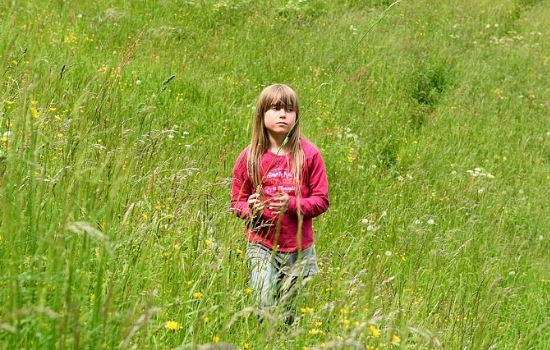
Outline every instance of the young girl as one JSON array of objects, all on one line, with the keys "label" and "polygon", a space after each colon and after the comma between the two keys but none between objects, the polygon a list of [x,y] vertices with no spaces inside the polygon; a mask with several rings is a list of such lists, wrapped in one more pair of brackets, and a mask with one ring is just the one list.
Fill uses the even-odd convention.
[{"label": "young girl", "polygon": [[317,148],[301,136],[298,99],[296,94],[288,85],[276,84],[267,87],[262,91],[258,99],[253,120],[252,143],[242,151],[236,160],[233,171],[231,209],[234,214],[246,221],[245,235],[248,239],[246,252],[250,272],[249,283],[261,307],[269,307],[283,301],[288,302],[297,287],[297,281],[303,281],[318,271],[312,225],[312,219],[328,210],[328,185],[324,162]]}]

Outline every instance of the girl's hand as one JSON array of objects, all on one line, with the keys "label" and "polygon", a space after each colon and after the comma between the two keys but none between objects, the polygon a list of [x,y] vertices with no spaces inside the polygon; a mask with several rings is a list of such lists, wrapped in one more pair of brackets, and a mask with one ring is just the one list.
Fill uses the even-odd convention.
[{"label": "girl's hand", "polygon": [[274,197],[273,196],[270,202],[269,207],[269,208],[272,213],[276,215],[279,215],[285,213],[288,207],[289,199],[290,201],[290,196],[286,193],[280,190],[279,195],[280,196]]},{"label": "girl's hand", "polygon": [[255,193],[251,195],[248,198],[247,202],[249,207],[252,211],[254,213],[262,212],[265,208],[266,203],[261,201],[260,199],[260,195],[259,193]]}]

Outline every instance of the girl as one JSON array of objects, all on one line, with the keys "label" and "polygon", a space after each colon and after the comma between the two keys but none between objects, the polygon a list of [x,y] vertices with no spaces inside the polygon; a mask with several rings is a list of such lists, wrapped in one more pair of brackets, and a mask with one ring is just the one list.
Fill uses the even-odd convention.
[{"label": "girl", "polygon": [[296,94],[289,86],[282,84],[275,84],[267,87],[262,91],[257,101],[253,122],[253,127],[251,144],[242,151],[236,160],[233,171],[231,209],[234,214],[246,221],[245,235],[248,239],[246,253],[250,271],[249,284],[255,294],[257,301],[261,307],[273,306],[279,302],[288,302],[294,294],[298,279],[306,280],[318,271],[317,260],[313,239],[312,219],[328,210],[328,185],[324,162],[317,148],[301,136],[298,99]]}]

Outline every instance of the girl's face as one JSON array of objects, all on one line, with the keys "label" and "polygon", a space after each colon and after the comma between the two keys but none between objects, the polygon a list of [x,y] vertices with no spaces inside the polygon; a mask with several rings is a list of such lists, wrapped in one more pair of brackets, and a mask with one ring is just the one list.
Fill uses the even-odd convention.
[{"label": "girl's face", "polygon": [[290,108],[286,109],[283,107],[275,105],[277,106],[273,106],[264,113],[264,124],[269,133],[273,135],[287,135],[292,129],[296,120],[296,112]]}]

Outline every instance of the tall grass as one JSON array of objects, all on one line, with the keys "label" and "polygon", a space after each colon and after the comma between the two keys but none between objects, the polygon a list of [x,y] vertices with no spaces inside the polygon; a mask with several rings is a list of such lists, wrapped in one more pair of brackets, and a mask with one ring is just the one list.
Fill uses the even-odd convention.
[{"label": "tall grass", "polygon": [[[362,42],[358,39],[391,3],[387,1],[202,1],[3,2],[0,6],[0,137],[0,343],[3,348],[273,348],[550,349],[550,282],[547,190],[550,178],[549,64],[550,4],[546,1],[404,1],[394,6]],[[321,272],[296,300],[299,319],[291,328],[281,324],[279,310],[263,315],[266,321],[260,324],[247,285],[243,223],[228,214],[229,184],[234,159],[249,140],[253,102],[262,87],[276,81],[292,85],[301,97],[305,134],[322,150],[330,181],[331,209],[314,221]]]}]

